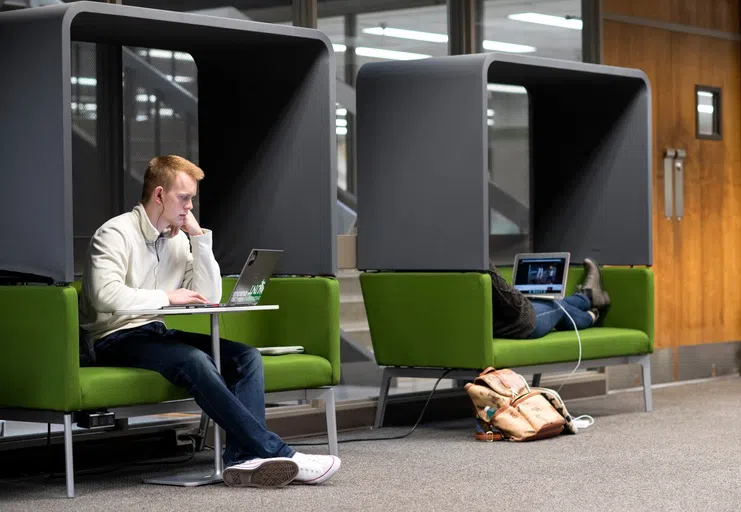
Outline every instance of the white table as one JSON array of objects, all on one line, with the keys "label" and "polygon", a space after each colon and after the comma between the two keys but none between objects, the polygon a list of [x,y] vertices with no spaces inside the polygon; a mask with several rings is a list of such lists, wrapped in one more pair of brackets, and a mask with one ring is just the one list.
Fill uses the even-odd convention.
[{"label": "white table", "polygon": [[[219,314],[226,313],[250,311],[275,310],[279,309],[279,305],[258,305],[256,306],[223,306],[188,308],[189,307],[159,309],[120,310],[113,312],[115,316],[132,315],[151,315],[155,316],[168,315],[181,315],[204,314],[210,315],[210,329],[211,333],[213,357],[217,370],[221,373],[220,354]],[[213,473],[204,475],[203,471],[193,472],[144,480],[145,483],[191,487],[221,482],[223,481],[223,468],[221,430],[218,425],[214,423],[214,447],[215,457]]]}]

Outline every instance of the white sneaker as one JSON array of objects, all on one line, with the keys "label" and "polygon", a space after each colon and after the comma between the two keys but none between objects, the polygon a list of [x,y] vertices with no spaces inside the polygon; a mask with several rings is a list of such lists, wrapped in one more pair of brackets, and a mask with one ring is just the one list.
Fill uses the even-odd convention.
[{"label": "white sneaker", "polygon": [[293,459],[285,457],[276,457],[265,459],[257,458],[226,468],[223,472],[223,480],[228,486],[237,487],[282,487],[293,481],[299,471],[299,466]]},{"label": "white sneaker", "polygon": [[319,484],[324,482],[330,478],[333,474],[339,470],[341,462],[338,457],[330,455],[310,455],[297,452],[291,457],[298,465],[298,473],[293,482],[307,484]]}]

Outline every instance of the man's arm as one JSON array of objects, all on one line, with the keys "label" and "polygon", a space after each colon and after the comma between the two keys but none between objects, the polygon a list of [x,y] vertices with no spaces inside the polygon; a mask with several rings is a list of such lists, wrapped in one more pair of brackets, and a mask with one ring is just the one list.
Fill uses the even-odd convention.
[{"label": "man's arm", "polygon": [[202,229],[203,233],[199,235],[190,237],[190,243],[192,250],[188,255],[182,286],[187,289],[195,291],[206,297],[212,303],[219,303],[222,295],[222,282],[220,268],[214,257],[212,249],[213,234],[210,230]]},{"label": "man's arm", "polygon": [[117,310],[128,309],[156,309],[170,304],[166,291],[158,290],[134,289],[126,285],[126,278],[129,262],[129,254],[128,243],[125,235],[115,227],[109,227],[100,230],[95,234],[91,242],[91,257],[89,273],[84,281],[85,287],[94,309],[101,313],[110,313]]}]

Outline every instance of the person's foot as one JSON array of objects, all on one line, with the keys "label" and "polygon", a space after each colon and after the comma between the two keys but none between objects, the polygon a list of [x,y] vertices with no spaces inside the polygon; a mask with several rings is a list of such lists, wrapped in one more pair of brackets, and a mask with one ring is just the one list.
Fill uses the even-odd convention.
[{"label": "person's foot", "polygon": [[609,294],[602,288],[602,276],[597,262],[591,258],[585,258],[583,264],[585,271],[585,276],[581,285],[577,286],[577,291],[586,295],[589,299],[593,308],[600,310],[605,310],[611,305]]},{"label": "person's foot", "polygon": [[341,462],[338,457],[330,455],[310,455],[297,452],[291,457],[298,465],[298,474],[294,480],[295,483],[312,484],[319,484],[324,482],[340,469]]},{"label": "person's foot", "polygon": [[228,486],[237,487],[282,487],[293,481],[299,473],[299,465],[291,458],[281,457],[264,459],[260,458],[251,459],[245,462],[228,467],[223,472],[223,480]]},{"label": "person's foot", "polygon": [[587,311],[587,312],[592,318],[592,325],[595,325],[600,315],[599,310],[596,308],[592,308]]}]

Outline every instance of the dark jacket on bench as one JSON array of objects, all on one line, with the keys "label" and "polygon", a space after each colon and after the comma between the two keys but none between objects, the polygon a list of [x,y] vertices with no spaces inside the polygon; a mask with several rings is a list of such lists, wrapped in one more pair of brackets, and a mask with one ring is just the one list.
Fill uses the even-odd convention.
[{"label": "dark jacket on bench", "polygon": [[492,281],[493,336],[497,338],[514,339],[525,339],[535,330],[535,312],[530,301],[508,283],[499,273],[494,265],[490,263],[489,273]]}]

